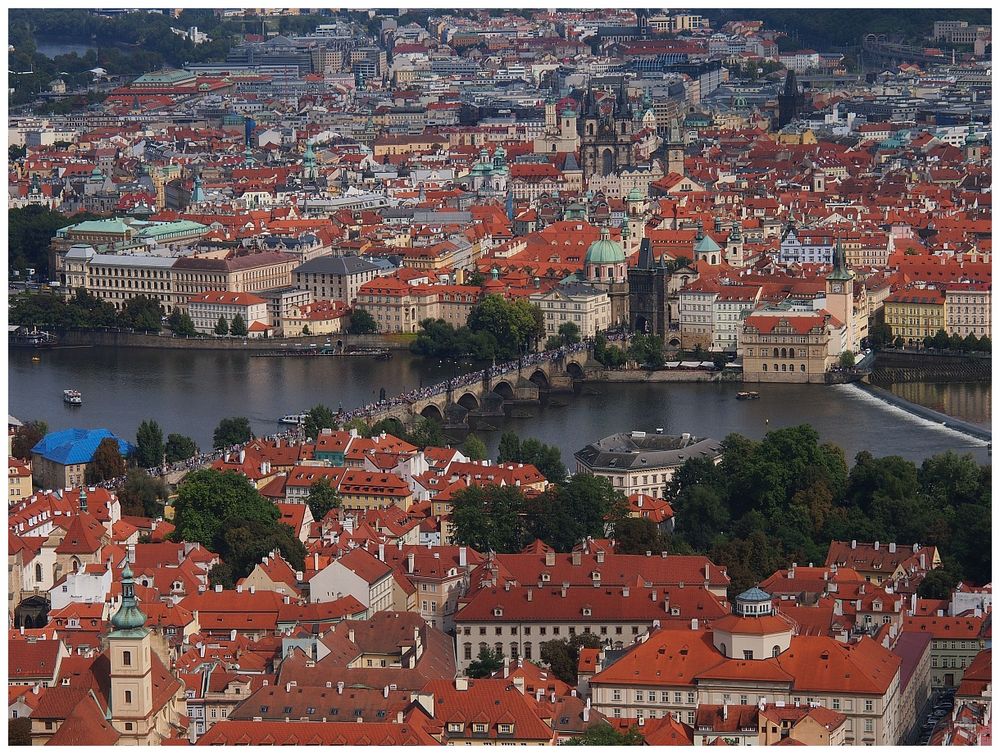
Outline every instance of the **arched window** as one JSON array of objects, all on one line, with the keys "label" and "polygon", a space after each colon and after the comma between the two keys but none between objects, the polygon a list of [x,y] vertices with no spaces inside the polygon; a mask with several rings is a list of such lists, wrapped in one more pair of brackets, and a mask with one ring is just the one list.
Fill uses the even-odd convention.
[{"label": "arched window", "polygon": [[786,364],[781,364],[781,371],[786,371]]},{"label": "arched window", "polygon": [[463,656],[465,660],[472,660],[472,642],[465,642],[463,649]]},{"label": "arched window", "polygon": [[771,652],[772,656],[772,657],[776,657],[779,655],[781,650],[779,645],[774,645]]},{"label": "arched window", "polygon": [[768,365],[765,363],[762,364],[763,368],[763,372],[764,370],[766,372],[768,369]]},{"label": "arched window", "polygon": [[787,356],[787,349],[785,348],[781,348],[780,354],[781,358],[786,358]]},{"label": "arched window", "polygon": [[806,366],[803,362],[803,364],[800,364],[800,370],[801,372],[805,372],[806,370]]},{"label": "arched window", "polygon": [[524,651],[524,658],[530,660],[532,659],[532,646],[531,642],[525,642],[523,649]]},{"label": "arched window", "polygon": [[43,572],[42,567],[40,563],[35,563],[35,579],[36,583],[41,583],[43,579]]},{"label": "arched window", "polygon": [[501,656],[503,655],[503,647],[502,642],[496,642],[495,645],[495,649],[497,654]]},{"label": "arched window", "polygon": [[790,358],[794,358],[795,356],[795,349],[793,348],[789,348],[788,351],[788,357]]},{"label": "arched window", "polygon": [[774,348],[773,351],[773,355],[775,358],[779,357],[779,350],[778,348]]},{"label": "arched window", "polygon": [[516,641],[510,643],[510,655],[509,655],[512,660],[517,658],[519,655],[518,643]]}]

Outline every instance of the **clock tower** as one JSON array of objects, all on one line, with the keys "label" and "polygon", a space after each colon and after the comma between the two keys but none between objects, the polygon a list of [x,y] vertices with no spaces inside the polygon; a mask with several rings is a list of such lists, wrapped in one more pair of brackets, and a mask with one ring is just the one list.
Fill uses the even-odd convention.
[{"label": "clock tower", "polygon": [[857,349],[858,345],[855,341],[855,330],[853,312],[853,285],[854,277],[852,272],[847,267],[845,254],[841,243],[838,238],[833,255],[833,270],[826,278],[826,310],[846,326],[849,346],[853,349]]}]

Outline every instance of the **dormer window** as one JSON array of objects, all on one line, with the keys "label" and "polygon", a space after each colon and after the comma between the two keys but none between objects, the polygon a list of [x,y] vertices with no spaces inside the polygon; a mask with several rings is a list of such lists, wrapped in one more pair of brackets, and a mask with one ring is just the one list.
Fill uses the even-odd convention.
[{"label": "dormer window", "polygon": [[589,607],[583,607],[582,612],[583,616],[591,616],[592,614],[592,609]]},{"label": "dormer window", "polygon": [[508,735],[513,734],[513,730],[514,728],[513,724],[507,723],[502,723],[498,725],[498,732],[501,734],[506,734]]},{"label": "dormer window", "polygon": [[550,581],[550,574],[546,573],[542,573],[541,576],[541,581],[546,582]]},{"label": "dormer window", "polygon": [[464,731],[464,723],[458,722],[452,722],[448,724],[448,733],[460,733]]},{"label": "dormer window", "polygon": [[502,617],[503,613],[503,608],[501,607],[498,607],[494,608],[493,613],[495,617]]},{"label": "dormer window", "polygon": [[476,733],[485,734],[488,729],[488,725],[485,723],[473,723],[473,732]]}]

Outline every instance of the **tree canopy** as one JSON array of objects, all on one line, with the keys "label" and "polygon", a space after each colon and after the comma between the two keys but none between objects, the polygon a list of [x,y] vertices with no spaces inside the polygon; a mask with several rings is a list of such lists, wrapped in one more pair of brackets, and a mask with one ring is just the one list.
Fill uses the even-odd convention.
[{"label": "tree canopy", "polygon": [[160,466],[163,461],[165,450],[162,428],[155,420],[150,419],[142,422],[137,429],[136,440],[135,462],[142,468],[148,468]]},{"label": "tree canopy", "polygon": [[673,548],[687,546],[727,566],[735,594],[791,562],[824,562],[830,541],[916,542],[938,546],[945,562],[957,577],[981,584],[991,580],[989,467],[980,466],[970,457],[951,452],[928,458],[919,466],[899,456],[877,457],[866,451],[858,453],[850,470],[839,446],[820,442],[815,429],[805,425],[771,431],[760,441],[734,434],[724,438],[720,463],[690,458],[676,473],[665,494],[675,510],[676,529],[670,541]]},{"label": "tree canopy", "polygon": [[167,436],[165,447],[165,452],[167,463],[174,463],[186,460],[197,454],[198,450],[197,446],[192,438],[176,433],[172,433]]},{"label": "tree canopy", "polygon": [[310,487],[310,491],[306,501],[313,519],[320,522],[329,511],[335,508],[340,508],[342,503],[340,495],[327,477],[314,481]]},{"label": "tree canopy", "polygon": [[334,412],[327,406],[322,404],[318,404],[307,412],[306,418],[303,428],[307,438],[314,441],[322,429],[338,429],[338,424]]},{"label": "tree canopy", "polygon": [[227,521],[275,523],[280,517],[275,505],[262,496],[246,477],[233,471],[220,471],[212,469],[201,469],[188,474],[180,485],[174,502],[176,535],[178,540],[195,541],[210,545],[215,544]]},{"label": "tree canopy", "polygon": [[245,417],[233,417],[221,419],[213,434],[213,447],[219,449],[248,442],[253,436],[249,420]]},{"label": "tree canopy", "polygon": [[86,475],[88,483],[98,483],[118,478],[125,475],[127,463],[120,451],[118,441],[110,437],[105,437],[98,445],[90,462],[87,466],[87,471]]},{"label": "tree canopy", "polygon": [[365,309],[356,307],[352,310],[349,324],[347,332],[350,334],[372,334],[378,332],[378,326],[376,321],[372,315]]}]

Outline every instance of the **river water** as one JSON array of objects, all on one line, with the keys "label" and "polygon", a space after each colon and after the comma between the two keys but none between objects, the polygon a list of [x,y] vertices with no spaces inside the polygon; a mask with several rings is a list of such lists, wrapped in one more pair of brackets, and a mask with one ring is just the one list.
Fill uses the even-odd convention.
[{"label": "river water", "polygon": [[[131,440],[140,421],[155,418],[167,433],[177,432],[191,436],[206,450],[219,419],[230,416],[248,416],[256,433],[265,434],[278,430],[277,417],[321,403],[350,409],[375,399],[382,388],[390,397],[420,384],[436,383],[453,374],[456,366],[397,353],[390,362],[362,358],[253,358],[244,353],[91,347],[45,351],[11,350],[9,364],[9,412],[21,420],[42,419],[53,429],[104,427]],[[881,455],[898,454],[916,461],[949,449],[973,455],[980,463],[990,463],[985,443],[890,406],[853,386],[761,385],[759,401],[736,401],[739,384],[665,383],[658,384],[594,384],[575,395],[529,409],[532,418],[488,419],[501,430],[510,429],[560,447],[564,462],[572,469],[574,452],[589,442],[618,431],[663,429],[672,435],[684,432],[720,439],[732,431],[759,439],[767,430],[803,423],[814,425],[821,437],[843,447],[849,460],[862,449]],[[959,417],[989,427],[989,384],[954,383],[948,386],[930,385],[922,392],[911,384],[896,393],[939,409],[956,410]],[[74,408],[62,403],[63,389],[80,389],[85,402]],[[494,455],[500,431],[479,432]]]}]

